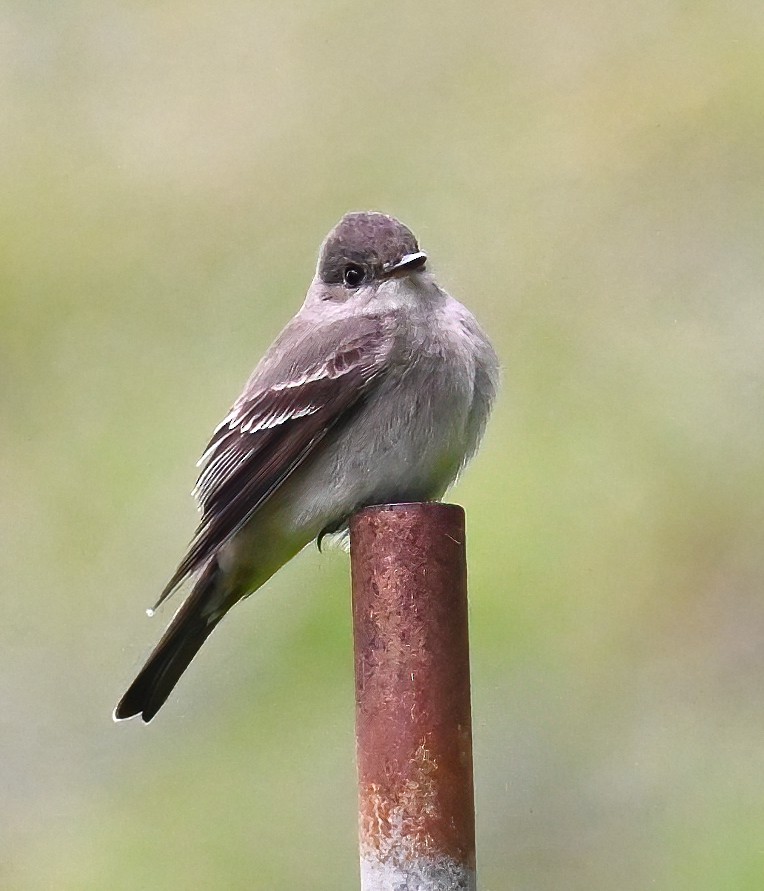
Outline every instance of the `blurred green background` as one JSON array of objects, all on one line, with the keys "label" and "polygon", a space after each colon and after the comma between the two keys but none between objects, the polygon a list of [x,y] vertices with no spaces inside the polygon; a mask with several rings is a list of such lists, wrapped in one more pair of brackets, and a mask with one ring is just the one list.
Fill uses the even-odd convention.
[{"label": "blurred green background", "polygon": [[760,2],[418,3],[11,3],[0,11],[1,183],[0,462],[2,783],[0,885],[5,889],[349,889],[357,887],[352,667],[347,556],[306,551],[222,625],[152,726],[111,723],[111,710],[173,611],[145,617],[194,529],[194,461],[260,354],[302,301],[320,239],[345,210],[378,209],[398,215],[417,232],[442,283],[472,308],[492,335],[504,363],[503,389],[483,450],[451,497],[468,509],[480,878],[484,891],[760,889],[764,886],[764,150],[764,6]]}]

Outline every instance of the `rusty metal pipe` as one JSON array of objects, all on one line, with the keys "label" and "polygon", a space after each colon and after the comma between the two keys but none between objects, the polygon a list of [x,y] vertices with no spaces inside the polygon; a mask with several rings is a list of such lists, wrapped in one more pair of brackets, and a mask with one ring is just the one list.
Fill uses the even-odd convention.
[{"label": "rusty metal pipe", "polygon": [[474,891],[476,886],[474,810],[464,513],[459,506],[436,503],[414,503],[370,507],[357,513],[350,522],[356,693],[356,732],[359,787],[359,830],[362,891]]}]

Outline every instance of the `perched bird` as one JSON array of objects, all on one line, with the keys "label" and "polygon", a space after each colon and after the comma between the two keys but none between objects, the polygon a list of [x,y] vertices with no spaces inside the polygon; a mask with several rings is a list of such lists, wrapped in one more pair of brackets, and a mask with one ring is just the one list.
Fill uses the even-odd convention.
[{"label": "perched bird", "polygon": [[217,427],[201,460],[196,492],[202,518],[187,553],[157,601],[157,607],[185,580],[194,578],[193,587],[149,658],[115,709],[115,720],[140,715],[146,723],[153,718],[207,637],[232,606],[255,591],[310,541],[345,530],[351,514],[370,504],[435,500],[441,497],[479,445],[497,387],[499,360],[473,315],[439,286],[426,268],[427,258],[410,229],[389,215],[370,213],[347,213],[325,239],[305,302],[265,354],[226,417]]}]

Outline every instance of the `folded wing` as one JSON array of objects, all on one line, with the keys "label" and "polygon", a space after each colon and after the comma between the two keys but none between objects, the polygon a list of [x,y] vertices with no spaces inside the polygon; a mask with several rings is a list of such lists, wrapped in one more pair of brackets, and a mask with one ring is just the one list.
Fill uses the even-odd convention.
[{"label": "folded wing", "polygon": [[274,376],[268,362],[257,371],[225,419],[217,427],[200,462],[202,468],[195,491],[202,510],[202,518],[187,553],[159,599],[157,606],[186,578],[196,572],[258,511],[329,433],[346,420],[378,384],[384,372],[392,341],[381,318],[354,318],[305,335],[311,341],[293,349],[294,356],[279,355],[278,364],[284,368],[272,383],[264,382]]}]

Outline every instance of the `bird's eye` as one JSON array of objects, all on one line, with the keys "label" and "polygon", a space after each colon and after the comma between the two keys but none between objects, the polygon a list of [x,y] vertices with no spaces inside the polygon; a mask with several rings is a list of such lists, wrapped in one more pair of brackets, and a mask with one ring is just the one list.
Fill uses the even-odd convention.
[{"label": "bird's eye", "polygon": [[360,265],[353,263],[348,263],[343,270],[343,281],[345,285],[350,288],[355,288],[362,284],[365,279],[366,275],[365,269]]}]

